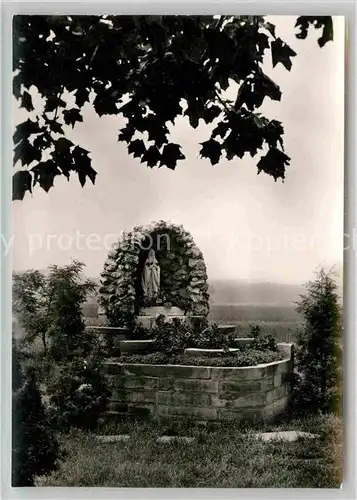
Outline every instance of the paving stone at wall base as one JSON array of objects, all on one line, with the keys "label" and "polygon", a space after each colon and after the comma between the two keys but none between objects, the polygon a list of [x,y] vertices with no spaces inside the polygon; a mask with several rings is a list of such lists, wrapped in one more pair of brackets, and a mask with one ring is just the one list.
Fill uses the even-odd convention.
[{"label": "paving stone at wall base", "polygon": [[271,441],[280,440],[292,442],[302,438],[309,439],[318,439],[319,435],[301,431],[278,431],[274,432],[257,433],[253,435],[258,439],[262,439],[264,441]]},{"label": "paving stone at wall base", "polygon": [[124,435],[96,435],[95,437],[97,441],[104,443],[115,443],[129,440],[131,436],[127,434],[122,434]]},{"label": "paving stone at wall base", "polygon": [[195,439],[194,437],[182,436],[165,436],[165,435],[157,438],[157,442],[160,443],[161,443],[182,442],[188,444],[194,443]]}]

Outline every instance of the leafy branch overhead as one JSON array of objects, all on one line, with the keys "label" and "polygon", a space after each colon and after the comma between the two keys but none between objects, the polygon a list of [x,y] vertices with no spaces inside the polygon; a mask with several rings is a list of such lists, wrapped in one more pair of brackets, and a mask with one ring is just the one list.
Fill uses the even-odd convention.
[{"label": "leafy branch overhead", "polygon": [[[266,98],[281,101],[280,87],[263,72],[263,65],[269,53],[273,67],[280,64],[290,71],[295,53],[275,32],[275,27],[262,16],[217,17],[207,16],[15,16],[13,23],[13,93],[20,105],[29,112],[29,118],[17,126],[14,135],[14,164],[18,167],[13,179],[13,199],[20,199],[37,184],[47,191],[53,186],[56,177],[63,175],[69,180],[71,173],[76,173],[82,186],[90,179],[93,184],[97,176],[89,152],[66,138],[66,130],[83,121],[82,107],[90,102],[98,115],[120,115],[126,123],[118,132],[118,140],[127,143],[129,153],[151,167],[167,167],[174,170],[179,162],[185,158],[181,145],[172,142],[169,128],[179,116],[187,117],[191,127],[197,128],[201,121],[212,125],[212,133],[201,146],[200,155],[215,164],[223,158],[241,158],[247,153],[254,157],[258,154],[257,168],[277,179],[283,179],[290,157],[284,153],[282,124],[261,115],[258,110]],[[328,17],[302,17],[296,20],[297,38],[306,38],[310,26],[323,30],[318,42],[320,46],[333,39],[332,19]],[[239,86],[235,100],[227,100],[225,92],[233,81]],[[44,106],[34,106],[32,88],[37,90]],[[73,97],[70,105],[65,99],[69,92]]]}]

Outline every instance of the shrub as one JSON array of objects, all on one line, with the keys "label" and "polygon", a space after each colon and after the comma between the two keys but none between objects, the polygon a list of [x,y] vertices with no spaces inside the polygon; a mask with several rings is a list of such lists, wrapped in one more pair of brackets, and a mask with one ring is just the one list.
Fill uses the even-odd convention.
[{"label": "shrub", "polygon": [[17,350],[13,347],[13,371],[12,382],[13,386],[12,403],[12,487],[33,486],[35,477],[39,475],[46,475],[57,468],[58,462],[62,455],[57,441],[50,427],[37,384],[34,370],[28,369],[23,375]]},{"label": "shrub", "polygon": [[215,323],[207,326],[202,330],[196,330],[181,322],[175,317],[172,322],[167,322],[164,316],[160,316],[156,321],[156,325],[152,330],[150,334],[154,340],[154,349],[169,356],[183,353],[184,349],[192,347],[204,349],[222,349],[228,355],[232,354],[229,349],[233,347],[239,347],[240,351],[247,350],[277,352],[278,349],[276,340],[270,335],[263,336],[259,327],[251,327],[251,335],[253,338],[253,342],[245,347],[236,342],[234,333],[228,334],[220,329]]},{"label": "shrub", "polygon": [[170,356],[182,353],[189,344],[191,333],[189,327],[176,318],[173,318],[173,322],[166,322],[164,316],[159,316],[156,321],[156,325],[151,331],[151,335],[154,341],[154,349],[168,356]]},{"label": "shrub", "polygon": [[[28,345],[41,338],[43,343],[43,350],[32,350],[37,372],[45,386],[46,395],[50,400],[51,423],[59,429],[68,430],[71,426],[87,428],[94,428],[101,412],[105,408],[108,395],[105,378],[102,369],[104,354],[97,335],[92,331],[86,331],[82,316],[82,305],[88,294],[94,290],[95,286],[90,280],[83,280],[82,276],[83,264],[74,260],[70,265],[62,267],[51,266],[47,276],[37,272],[21,273],[15,276],[15,301],[17,313],[27,333],[25,340]],[[36,313],[40,321],[35,321]],[[21,284],[26,287],[21,290]]]},{"label": "shrub", "polygon": [[[82,306],[88,295],[95,290],[95,283],[90,280],[82,280],[83,263],[73,260],[70,265],[61,267],[57,266],[50,266],[47,275],[39,271],[29,271],[13,274],[13,307],[14,313],[20,324],[24,333],[23,343],[28,346],[35,345],[38,340],[42,341],[42,346],[45,353],[52,350],[52,355],[61,360],[63,354],[62,349],[70,350],[77,347],[71,344],[79,338],[74,334],[83,332]],[[59,337],[66,336],[65,343]]]},{"label": "shrub", "polygon": [[261,329],[257,324],[256,326],[250,325],[250,337],[253,337],[253,340],[249,347],[256,350],[261,351],[272,351],[277,352],[278,348],[276,340],[272,335],[262,335]]},{"label": "shrub", "polygon": [[213,324],[208,326],[200,332],[192,332],[189,341],[189,347],[195,347],[203,349],[222,349],[228,353],[230,347],[234,346],[234,341],[235,335],[226,333],[221,331],[216,324]]},{"label": "shrub", "polygon": [[82,333],[82,339],[76,353],[56,364],[52,376],[48,382],[47,391],[50,397],[50,413],[53,425],[62,430],[67,431],[72,427],[87,429],[94,429],[102,412],[105,410],[109,395],[109,390],[102,369],[104,358],[104,351],[95,333],[91,332]]},{"label": "shrub", "polygon": [[316,279],[306,284],[306,294],[302,295],[296,310],[304,316],[304,326],[298,334],[298,347],[296,355],[296,364],[297,370],[301,375],[297,396],[298,405],[315,411],[332,412],[340,412],[340,378],[339,374],[341,355],[339,343],[341,314],[336,291],[337,285],[331,273],[327,273],[322,269],[316,273]]}]

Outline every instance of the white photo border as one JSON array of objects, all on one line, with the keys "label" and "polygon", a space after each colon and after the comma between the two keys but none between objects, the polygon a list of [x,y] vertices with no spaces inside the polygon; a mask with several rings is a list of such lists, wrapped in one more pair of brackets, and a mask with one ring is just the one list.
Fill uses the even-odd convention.
[{"label": "white photo border", "polygon": [[[0,213],[1,235],[9,241],[11,233],[12,205],[11,197],[12,183],[12,113],[11,109],[12,91],[12,16],[16,14],[159,14],[233,14],[308,15],[340,15],[345,17],[347,34],[346,41],[345,161],[345,234],[351,234],[356,225],[355,125],[356,107],[355,93],[356,87],[355,71],[356,55],[355,27],[356,23],[356,7],[354,1],[325,2],[316,0],[286,1],[266,1],[182,0],[178,2],[166,0],[144,1],[134,0],[111,3],[88,0],[82,3],[70,2],[0,2],[1,14],[1,130]],[[234,498],[295,499],[305,498],[326,500],[334,497],[343,500],[355,498],[355,477],[356,473],[355,450],[357,446],[355,429],[356,411],[356,374],[355,367],[356,353],[355,326],[356,294],[355,290],[356,260],[354,248],[344,251],[344,380],[343,384],[344,404],[344,479],[340,489],[214,489],[82,488],[11,488],[11,333],[12,329],[11,310],[11,285],[12,265],[11,254],[1,256],[1,404],[1,498],[47,499],[52,498],[80,499],[139,498],[166,499],[168,494],[171,498],[216,499]]]}]

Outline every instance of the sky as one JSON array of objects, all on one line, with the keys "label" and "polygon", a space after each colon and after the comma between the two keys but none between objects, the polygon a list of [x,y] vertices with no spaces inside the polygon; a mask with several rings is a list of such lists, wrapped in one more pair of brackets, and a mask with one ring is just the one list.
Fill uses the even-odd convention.
[{"label": "sky", "polygon": [[[291,158],[284,184],[263,173],[257,176],[256,159],[247,158],[224,161],[212,167],[208,159],[199,158],[200,143],[209,138],[211,128],[201,122],[197,130],[191,129],[186,119],[179,118],[172,129],[172,141],[181,144],[186,159],[180,162],[174,172],[166,168],[150,169],[128,155],[126,145],[117,141],[118,130],[125,124],[120,117],[97,117],[91,105],[86,105],[83,112],[84,120],[72,130],[65,126],[67,138],[91,151],[92,164],[98,173],[95,186],[88,184],[82,189],[76,177],[69,180],[58,178],[48,194],[37,188],[22,201],[13,202],[13,234],[12,247],[13,269],[18,270],[44,268],[52,264],[65,265],[74,257],[85,263],[87,276],[99,276],[110,246],[118,235],[138,224],[146,224],[156,220],[164,220],[182,224],[191,234],[204,255],[209,279],[235,279],[289,283],[302,283],[311,278],[314,271],[320,265],[329,267],[342,264],[343,230],[344,110],[344,23],[342,18],[334,18],[334,41],[321,48],[317,45],[318,30],[305,40],[295,39],[294,17],[276,16],[270,19],[276,26],[276,33],[297,52],[290,72],[280,65],[273,69],[271,59],[267,55],[264,69],[280,86],[283,95],[280,102],[265,102],[260,111],[270,118],[282,121],[285,129],[284,141],[286,152]],[[15,100],[13,119],[15,125],[27,119],[27,112],[19,109]],[[234,98],[237,89],[232,87],[228,92]]]}]

